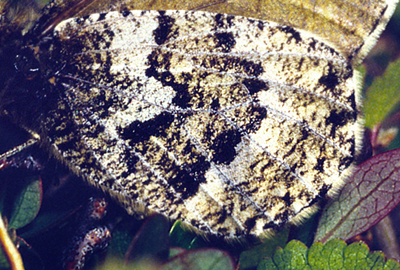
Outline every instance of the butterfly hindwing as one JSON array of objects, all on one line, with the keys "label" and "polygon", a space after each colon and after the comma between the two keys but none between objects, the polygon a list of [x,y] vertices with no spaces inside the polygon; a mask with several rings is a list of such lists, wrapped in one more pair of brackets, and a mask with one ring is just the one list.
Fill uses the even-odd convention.
[{"label": "butterfly hindwing", "polygon": [[62,93],[56,109],[50,111],[45,126],[46,136],[71,167],[90,182],[117,197],[131,213],[141,214],[150,211],[160,212],[174,219],[181,219],[198,230],[232,237],[247,234],[258,235],[308,213],[315,200],[340,186],[352,163],[359,134],[358,103],[352,68],[344,57],[330,46],[302,31],[273,23],[229,15],[182,11],[125,11],[99,14],[66,20],[56,27],[51,46],[43,55],[43,62],[59,67],[56,78]]}]

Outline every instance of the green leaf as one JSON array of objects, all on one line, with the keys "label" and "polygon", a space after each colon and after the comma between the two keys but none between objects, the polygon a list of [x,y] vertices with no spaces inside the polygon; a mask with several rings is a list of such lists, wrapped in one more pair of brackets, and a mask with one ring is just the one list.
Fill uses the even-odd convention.
[{"label": "green leaf", "polygon": [[10,217],[9,228],[19,229],[30,223],[34,219],[38,213],[41,205],[42,195],[42,182],[39,176],[35,176],[31,179],[27,178],[26,180],[30,179],[28,180],[26,185],[21,191],[17,197]]},{"label": "green leaf", "polygon": [[104,264],[96,269],[109,270],[160,270],[171,270],[169,269],[178,270],[219,270],[217,269],[226,270],[232,270],[236,269],[233,260],[226,252],[215,249],[201,249],[186,251],[181,249],[174,251],[177,255],[163,265],[161,266],[159,261],[151,257],[142,257],[141,259],[126,263],[121,258],[109,256]]},{"label": "green leaf", "polygon": [[184,252],[185,252],[187,251],[183,249],[178,247],[174,247],[170,248],[169,254],[169,258],[172,258]]},{"label": "green leaf", "polygon": [[301,242],[296,240],[292,240],[292,241],[288,243],[284,249],[280,248],[277,249],[275,254],[273,257],[273,261],[269,258],[262,261],[257,268],[257,270],[280,269],[293,269],[293,270],[297,269],[302,270],[311,269],[307,262],[307,252],[308,248]]},{"label": "green leaf", "polygon": [[285,246],[286,242],[287,242],[289,233],[289,229],[287,229],[275,235],[270,239],[263,239],[264,243],[255,246],[245,251],[240,254],[239,263],[241,270],[250,269],[254,269],[260,262],[263,258],[268,257],[272,257],[275,251],[278,246]]},{"label": "green leaf", "polygon": [[310,248],[308,256],[309,264],[315,269],[343,269],[344,262],[343,255],[342,257],[343,250],[346,246],[345,242],[338,239],[335,239],[325,244],[325,245],[319,242],[314,243]]},{"label": "green leaf", "polygon": [[109,256],[106,260],[103,265],[100,266],[95,268],[97,270],[159,270],[160,268],[160,264],[150,259],[146,260],[145,259],[132,263],[126,264],[121,258]]},{"label": "green leaf", "polygon": [[126,259],[133,261],[141,258],[142,257],[153,257],[161,261],[168,258],[169,250],[169,234],[170,226],[169,222],[166,217],[160,214],[153,214],[147,218],[141,228],[136,235],[131,244],[125,256]]},{"label": "green leaf", "polygon": [[376,78],[368,90],[366,94],[366,98],[364,106],[365,124],[366,127],[373,128],[377,124],[381,123],[400,101],[399,88],[400,90],[400,80],[398,80],[400,73],[400,60],[397,60],[389,65],[385,73],[382,77]]},{"label": "green leaf", "polygon": [[204,240],[193,232],[188,230],[185,230],[182,226],[182,222],[178,220],[173,225],[170,231],[170,246],[174,247],[178,247],[189,250],[190,249],[195,249],[203,247],[207,247],[209,245]]},{"label": "green leaf", "polygon": [[136,234],[138,230],[137,229],[140,225],[132,218],[126,218],[121,220],[112,231],[112,238],[110,243],[107,249],[107,259],[110,255],[110,257],[123,258]]},{"label": "green leaf", "polygon": [[293,240],[283,249],[277,249],[273,259],[267,258],[262,261],[257,268],[257,270],[265,270],[274,269],[278,270],[299,269],[321,269],[325,270],[348,269],[356,270],[357,269],[364,270],[393,269],[400,270],[400,264],[393,260],[386,260],[383,252],[376,252],[370,253],[368,246],[362,242],[358,242],[347,245],[343,240],[333,239],[324,244],[319,242],[314,243],[308,251],[306,246],[297,240]]},{"label": "green leaf", "polygon": [[400,196],[398,195],[400,191],[400,148],[374,156],[358,166],[351,178],[348,179],[344,187],[340,190],[336,199],[330,201],[323,211],[315,237],[315,241],[325,242],[334,238],[339,238],[347,240],[367,230],[386,216],[400,201]]},{"label": "green leaf", "polygon": [[316,232],[321,215],[321,211],[314,212],[311,216],[306,219],[299,225],[292,225],[290,228],[290,239],[292,240],[296,239],[303,243],[308,247],[312,245],[314,238],[315,232]]},{"label": "green leaf", "polygon": [[10,267],[10,265],[7,259],[3,250],[1,248],[0,250],[0,269],[9,269]]},{"label": "green leaf", "polygon": [[234,263],[232,259],[227,253],[220,250],[214,249],[199,249],[197,250],[192,250],[181,253],[173,258],[160,269],[165,270],[219,270],[219,269],[223,270],[236,269]]}]

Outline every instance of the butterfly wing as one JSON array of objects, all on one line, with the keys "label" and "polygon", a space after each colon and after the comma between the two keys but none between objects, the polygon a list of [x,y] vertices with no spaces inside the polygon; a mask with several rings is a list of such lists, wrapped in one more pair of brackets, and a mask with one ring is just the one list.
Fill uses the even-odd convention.
[{"label": "butterfly wing", "polygon": [[49,51],[42,61],[58,67],[57,76],[60,93],[57,109],[50,112],[45,124],[46,134],[58,154],[77,172],[92,184],[108,192],[122,203],[129,212],[140,215],[155,211],[174,219],[180,219],[199,231],[233,237],[249,234],[259,235],[306,215],[318,199],[338,188],[350,170],[361,129],[358,114],[358,100],[352,67],[345,58],[333,48],[302,31],[272,23],[228,15],[180,11],[126,11],[91,15],[87,17],[67,20],[58,25]]}]

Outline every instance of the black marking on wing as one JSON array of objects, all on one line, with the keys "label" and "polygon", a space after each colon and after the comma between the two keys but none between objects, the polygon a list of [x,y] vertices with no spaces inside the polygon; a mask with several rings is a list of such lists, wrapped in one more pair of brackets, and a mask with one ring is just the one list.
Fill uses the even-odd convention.
[{"label": "black marking on wing", "polygon": [[334,69],[331,63],[329,63],[329,69],[328,74],[321,77],[318,82],[321,84],[325,85],[328,89],[334,89],[339,83],[339,74]]},{"label": "black marking on wing", "polygon": [[174,35],[173,28],[174,23],[175,25],[175,19],[169,16],[165,15],[165,11],[159,11],[160,15],[157,17],[159,24],[159,25],[153,32],[155,40],[155,42],[159,45],[163,44]]},{"label": "black marking on wing", "polygon": [[124,16],[122,17],[126,17],[130,15],[132,13],[127,9],[125,9],[121,11],[121,14]]},{"label": "black marking on wing", "polygon": [[231,15],[221,14],[216,14],[214,18],[215,18],[215,30],[219,30],[229,28],[227,27],[232,27],[232,22],[235,17]]},{"label": "black marking on wing", "polygon": [[290,35],[290,36],[286,42],[289,43],[290,43],[293,38],[297,44],[298,43],[302,41],[302,39],[299,32],[294,29],[294,28],[287,26],[279,26],[278,29]]},{"label": "black marking on wing", "polygon": [[216,44],[218,48],[221,48],[222,52],[227,53],[229,53],[235,45],[236,43],[235,38],[232,33],[226,32],[222,32],[224,33],[217,33],[215,34],[215,38]]},{"label": "black marking on wing", "polygon": [[222,132],[216,137],[212,144],[210,148],[214,153],[212,161],[218,164],[228,164],[233,161],[236,155],[236,151],[235,148],[238,143],[240,143],[242,136],[239,131],[230,129]]},{"label": "black marking on wing", "polygon": [[174,120],[174,116],[168,112],[164,112],[159,115],[149,120],[143,122],[137,121],[133,121],[128,127],[122,128],[120,126],[119,131],[122,139],[131,141],[129,143],[132,147],[137,143],[147,141],[152,136],[159,136],[164,135],[165,131],[171,124]]},{"label": "black marking on wing", "polygon": [[313,168],[317,170],[318,170],[318,171],[323,173],[324,171],[324,163],[326,159],[327,158],[324,157],[317,159],[317,165]]},{"label": "black marking on wing", "polygon": [[[190,106],[189,103],[192,98],[188,90],[188,83],[179,83],[171,72],[168,70],[170,66],[170,60],[172,56],[172,53],[168,53],[155,50],[148,57],[148,61],[149,67],[146,71],[146,76],[153,77],[157,80],[161,82],[163,86],[171,86],[176,92],[176,94],[172,101],[176,105],[182,108],[187,108]],[[188,73],[182,73],[181,76],[185,78],[184,82],[190,81],[192,75]]]},{"label": "black marking on wing", "polygon": [[331,134],[330,134],[333,139],[336,135],[336,131],[338,127],[341,127],[345,125],[350,121],[352,121],[352,122],[356,120],[356,113],[343,110],[339,111],[333,109],[330,113],[329,117],[327,117],[325,121],[326,125],[327,126],[328,126],[332,125],[331,130]]},{"label": "black marking on wing", "polygon": [[186,199],[193,196],[197,194],[200,184],[206,182],[205,176],[205,172],[210,168],[210,164],[203,156],[199,156],[196,163],[192,164],[189,166],[176,166],[172,169],[177,172],[172,178],[168,179],[168,183],[173,187],[176,192],[181,193],[182,199]]},{"label": "black marking on wing", "polygon": [[260,80],[251,78],[249,80],[249,78],[243,80],[243,83],[246,87],[251,95],[253,95],[263,90],[264,91],[269,89],[268,83],[265,81]]},{"label": "black marking on wing", "polygon": [[124,171],[120,176],[125,178],[131,174],[135,173],[136,171],[136,165],[139,160],[139,159],[136,155],[132,154],[129,150],[125,150],[123,157],[124,160],[127,165],[127,171]]}]

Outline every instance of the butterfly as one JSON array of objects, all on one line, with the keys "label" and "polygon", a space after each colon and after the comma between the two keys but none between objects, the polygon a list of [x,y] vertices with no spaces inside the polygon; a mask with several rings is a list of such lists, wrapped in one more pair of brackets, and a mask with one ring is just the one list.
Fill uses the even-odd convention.
[{"label": "butterfly", "polygon": [[393,13],[396,1],[377,1],[367,7],[360,4],[355,17],[353,3],[333,11],[305,2],[294,7],[284,1],[268,3],[281,6],[272,13],[266,12],[262,20],[236,15],[240,3],[227,4],[227,14],[204,11],[172,10],[136,10],[122,9],[69,18],[72,12],[62,4],[71,2],[55,1],[44,8],[33,26],[15,30],[7,20],[7,12],[3,10],[0,50],[0,103],[1,113],[33,134],[44,148],[90,184],[111,195],[131,214],[140,218],[156,211],[174,220],[180,220],[200,234],[212,234],[228,239],[266,235],[289,223],[295,223],[313,212],[318,201],[335,193],[352,170],[355,157],[361,146],[362,120],[360,113],[360,91],[354,66],[361,62]]}]

